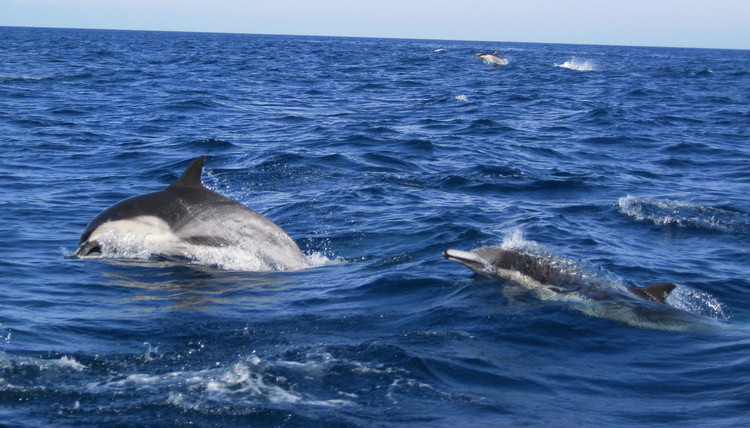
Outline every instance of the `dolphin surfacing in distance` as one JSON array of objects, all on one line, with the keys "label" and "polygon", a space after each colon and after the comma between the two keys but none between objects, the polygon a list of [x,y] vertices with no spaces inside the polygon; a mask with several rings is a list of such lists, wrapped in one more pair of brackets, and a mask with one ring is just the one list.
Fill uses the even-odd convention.
[{"label": "dolphin surfacing in distance", "polygon": [[[562,294],[566,292],[579,292],[592,296],[596,299],[611,294],[603,286],[583,276],[568,272],[549,260],[519,251],[504,249],[500,247],[481,247],[468,252],[452,249],[444,250],[443,255],[446,259],[458,262],[468,267],[476,273],[496,279],[513,281],[530,288]],[[666,297],[677,287],[672,283],[659,283],[641,287],[626,286],[627,291],[635,297],[664,304]]]},{"label": "dolphin surfacing in distance", "polygon": [[481,59],[485,64],[495,66],[503,66],[508,65],[507,59],[500,57],[497,51],[491,53],[481,53],[476,56],[475,59]]},{"label": "dolphin surfacing in distance", "polygon": [[206,156],[201,156],[193,161],[177,180],[163,190],[126,199],[108,208],[95,217],[82,232],[74,258],[105,254],[119,254],[123,248],[142,250],[149,254],[194,258],[206,250],[219,249],[226,250],[233,254],[240,252],[254,260],[253,267],[247,270],[295,270],[307,267],[307,260],[295,242],[281,228],[259,213],[205,187],[200,179]]}]

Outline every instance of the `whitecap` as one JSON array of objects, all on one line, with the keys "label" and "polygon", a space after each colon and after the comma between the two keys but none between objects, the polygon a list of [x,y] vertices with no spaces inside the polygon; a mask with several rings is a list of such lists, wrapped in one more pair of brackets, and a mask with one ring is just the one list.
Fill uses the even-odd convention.
[{"label": "whitecap", "polygon": [[84,365],[75,360],[73,357],[64,356],[59,359],[50,361],[59,367],[71,369],[77,371],[82,371],[88,367]]},{"label": "whitecap", "polygon": [[54,359],[50,359],[40,358],[11,356],[1,351],[0,352],[0,368],[6,368],[16,366],[28,366],[35,367],[41,370],[50,370],[54,373],[60,372],[60,369],[78,371],[82,371],[88,368],[87,366],[79,362],[72,357],[64,356]]}]

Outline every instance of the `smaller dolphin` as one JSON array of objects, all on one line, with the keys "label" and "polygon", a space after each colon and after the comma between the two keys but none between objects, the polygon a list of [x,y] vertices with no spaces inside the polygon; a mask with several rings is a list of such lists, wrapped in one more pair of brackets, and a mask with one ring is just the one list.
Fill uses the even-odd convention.
[{"label": "smaller dolphin", "polygon": [[508,65],[507,59],[500,57],[497,51],[491,53],[481,53],[476,56],[475,59],[481,59],[485,64],[495,66],[503,66]]},{"label": "smaller dolphin", "polygon": [[195,259],[216,249],[224,249],[230,257],[242,256],[252,261],[252,268],[242,270],[294,270],[308,267],[307,260],[295,242],[279,227],[263,215],[205,187],[200,179],[206,156],[201,156],[193,161],[179,178],[163,190],[126,199],[108,208],[95,217],[82,232],[74,258],[100,254],[119,254],[118,247],[133,248],[151,254],[184,257]]},{"label": "smaller dolphin", "polygon": [[[555,294],[573,293],[577,292],[596,300],[602,300],[610,296],[615,289],[609,290],[603,283],[595,281],[582,275],[568,272],[552,261],[519,251],[504,249],[500,247],[482,247],[469,252],[452,249],[444,250],[443,255],[446,259],[458,262],[468,267],[476,273],[496,279],[513,281],[527,288],[539,291],[545,291],[544,295]],[[676,285],[672,283],[659,283],[641,287],[626,286],[627,291],[638,298],[663,303],[671,291],[675,289]]]}]

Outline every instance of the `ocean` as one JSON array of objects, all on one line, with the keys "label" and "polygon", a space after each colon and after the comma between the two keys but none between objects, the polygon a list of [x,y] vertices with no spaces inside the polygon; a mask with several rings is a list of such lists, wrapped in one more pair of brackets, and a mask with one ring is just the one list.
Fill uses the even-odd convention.
[{"label": "ocean", "polygon": [[[17,28],[0,27],[0,216],[2,285],[0,289],[0,426],[7,427],[607,427],[739,427],[750,422],[750,51],[487,42]],[[241,260],[168,259],[155,255],[73,258],[81,232],[99,212],[125,198],[164,189],[198,156],[207,155],[203,184],[265,215],[293,237],[311,266],[292,271],[254,270]],[[616,294],[604,300],[587,297],[586,291],[541,293],[518,283],[483,277],[441,255],[448,248],[466,251],[485,246],[532,249],[562,268],[586,273],[611,289],[669,281],[678,285],[663,304]],[[509,64],[498,68],[475,59],[477,53],[497,51]]]}]

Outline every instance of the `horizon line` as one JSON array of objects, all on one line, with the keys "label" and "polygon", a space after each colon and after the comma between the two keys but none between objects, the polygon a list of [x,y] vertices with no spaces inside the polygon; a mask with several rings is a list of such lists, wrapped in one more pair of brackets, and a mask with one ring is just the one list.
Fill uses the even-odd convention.
[{"label": "horizon line", "polygon": [[165,30],[143,29],[113,28],[83,27],[60,27],[38,26],[12,25],[0,25],[0,28],[48,29],[63,30],[115,31],[129,32],[180,33],[211,34],[238,35],[276,36],[299,37],[320,37],[339,38],[362,39],[381,39],[427,41],[466,42],[491,43],[536,44],[567,45],[580,46],[604,46],[638,48],[690,49],[703,50],[713,50],[746,51],[750,49],[736,48],[701,47],[681,46],[641,45],[613,44],[589,43],[555,42],[533,41],[513,41],[454,39],[426,38],[410,37],[382,36],[327,35],[321,34],[292,34],[270,33],[236,32],[230,32],[198,30]]}]

